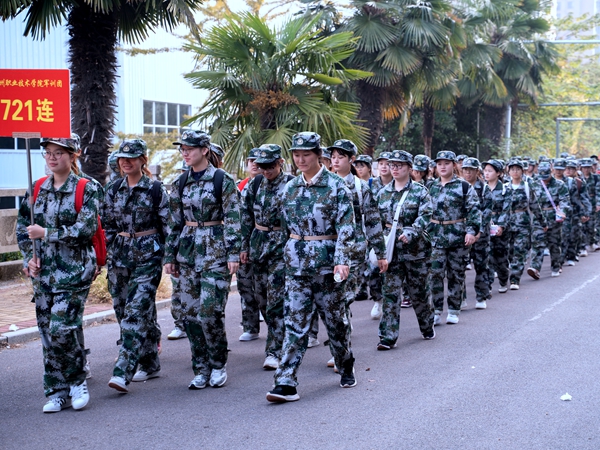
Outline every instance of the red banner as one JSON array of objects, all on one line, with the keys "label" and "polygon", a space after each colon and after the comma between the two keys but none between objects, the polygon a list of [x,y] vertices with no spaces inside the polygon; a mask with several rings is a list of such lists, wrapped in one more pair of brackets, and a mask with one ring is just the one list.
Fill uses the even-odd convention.
[{"label": "red banner", "polygon": [[25,133],[30,132],[39,133],[44,137],[69,138],[71,133],[70,96],[69,71],[65,69],[0,69],[0,136],[11,137],[15,133]]}]

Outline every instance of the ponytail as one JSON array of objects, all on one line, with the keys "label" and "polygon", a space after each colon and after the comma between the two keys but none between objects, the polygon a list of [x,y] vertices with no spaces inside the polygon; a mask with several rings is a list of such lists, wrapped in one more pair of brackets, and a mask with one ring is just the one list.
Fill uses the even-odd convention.
[{"label": "ponytail", "polygon": [[142,155],[139,157],[143,164],[142,165],[142,172],[150,178],[152,178],[152,174],[149,169],[148,166],[148,159],[146,155]]},{"label": "ponytail", "polygon": [[79,168],[77,163],[79,158],[79,153],[73,152],[71,152],[71,155],[73,155],[73,159],[71,162],[71,170],[75,175],[79,176],[80,172]]}]

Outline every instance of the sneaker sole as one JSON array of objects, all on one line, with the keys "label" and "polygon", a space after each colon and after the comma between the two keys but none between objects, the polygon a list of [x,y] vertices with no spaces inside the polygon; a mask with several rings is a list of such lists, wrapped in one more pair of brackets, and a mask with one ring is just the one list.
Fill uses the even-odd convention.
[{"label": "sneaker sole", "polygon": [[357,381],[355,380],[353,384],[341,384],[340,382],[340,387],[345,388],[351,388],[356,386],[357,385]]},{"label": "sneaker sole", "polygon": [[298,401],[300,398],[298,394],[292,395],[286,395],[288,396],[282,395],[273,394],[269,391],[266,396],[267,401],[274,403],[281,403]]},{"label": "sneaker sole", "polygon": [[76,406],[72,404],[73,409],[76,410],[80,410],[84,408],[88,405],[89,401],[89,397],[88,399],[84,404]]},{"label": "sneaker sole", "polygon": [[177,340],[187,338],[187,335],[181,335],[183,336],[175,337],[167,336],[167,339],[170,340]]},{"label": "sneaker sole", "polygon": [[527,274],[535,280],[539,280],[540,278],[539,274],[537,273],[536,273],[535,269],[532,268],[528,268],[527,270]]},{"label": "sneaker sole", "polygon": [[268,370],[277,370],[278,368],[278,366],[272,365],[263,365],[263,369]]},{"label": "sneaker sole", "polygon": [[149,374],[147,377],[141,378],[136,379],[135,376],[132,378],[132,382],[142,382],[147,381],[151,379],[160,377],[160,373],[155,373],[153,374]]},{"label": "sneaker sole", "polygon": [[124,387],[118,384],[113,382],[109,382],[108,385],[108,386],[116,390],[121,393],[128,393],[128,391],[127,387]]},{"label": "sneaker sole", "polygon": [[224,380],[218,384],[214,384],[211,382],[209,382],[210,386],[214,388],[219,388],[225,385],[225,384],[227,380],[227,375]]},{"label": "sneaker sole", "polygon": [[380,351],[387,351],[391,349],[393,347],[383,344],[378,344],[377,346],[377,350]]}]

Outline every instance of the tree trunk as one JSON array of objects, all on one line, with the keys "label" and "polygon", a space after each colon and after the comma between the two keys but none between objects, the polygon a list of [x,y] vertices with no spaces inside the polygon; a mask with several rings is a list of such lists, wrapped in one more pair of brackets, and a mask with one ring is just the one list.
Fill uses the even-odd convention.
[{"label": "tree trunk", "polygon": [[501,151],[500,147],[504,138],[506,129],[506,106],[500,107],[495,107],[484,105],[483,108],[483,113],[481,116],[481,137],[483,140],[480,153],[481,161],[486,161],[497,154]]},{"label": "tree trunk", "polygon": [[79,2],[79,6],[72,8],[68,16],[69,46],[69,61],[71,73],[71,100],[72,128],[81,138],[82,157],[81,162],[83,171],[103,184],[106,180],[108,154],[114,132],[116,109],[116,96],[115,92],[117,72],[116,46],[117,42],[117,11],[107,14],[95,13],[86,2]]},{"label": "tree trunk", "polygon": [[435,110],[429,103],[425,102],[423,106],[423,128],[422,133],[424,148],[425,155],[431,158],[432,156],[432,143],[434,131],[435,119]]},{"label": "tree trunk", "polygon": [[357,81],[357,95],[359,99],[361,108],[357,118],[361,121],[361,125],[368,129],[369,135],[366,148],[363,149],[363,153],[372,156],[379,141],[383,128],[384,123],[383,116],[383,101],[384,93],[382,89],[372,85],[363,80]]}]

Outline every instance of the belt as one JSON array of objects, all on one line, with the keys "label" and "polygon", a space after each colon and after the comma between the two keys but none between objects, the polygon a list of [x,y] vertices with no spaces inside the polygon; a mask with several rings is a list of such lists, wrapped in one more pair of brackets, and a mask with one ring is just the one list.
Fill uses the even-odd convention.
[{"label": "belt", "polygon": [[255,228],[261,231],[268,232],[275,231],[279,231],[283,228],[275,226],[271,226],[267,227],[259,225],[256,222],[255,224]]},{"label": "belt", "polygon": [[553,207],[550,207],[546,208],[542,208],[542,211],[554,211],[554,208]]},{"label": "belt", "polygon": [[136,238],[144,236],[152,235],[157,233],[157,229],[150,229],[152,230],[148,230],[134,233],[123,232],[119,232],[118,235],[120,236],[132,238]]},{"label": "belt", "polygon": [[527,210],[525,209],[518,209],[520,210],[515,210],[512,212],[516,213],[527,212]]},{"label": "belt", "polygon": [[463,222],[465,221],[464,217],[463,219],[454,220],[450,221],[439,221],[432,219],[430,219],[430,222],[435,224],[446,225],[454,224]]},{"label": "belt", "polygon": [[314,241],[329,240],[333,240],[337,239],[338,235],[330,235],[308,236],[302,236],[294,234],[290,234],[290,237],[297,240],[306,241]]},{"label": "belt", "polygon": [[201,227],[214,226],[221,225],[225,222],[221,221],[198,222],[187,221],[186,220],[185,225],[191,227]]}]

